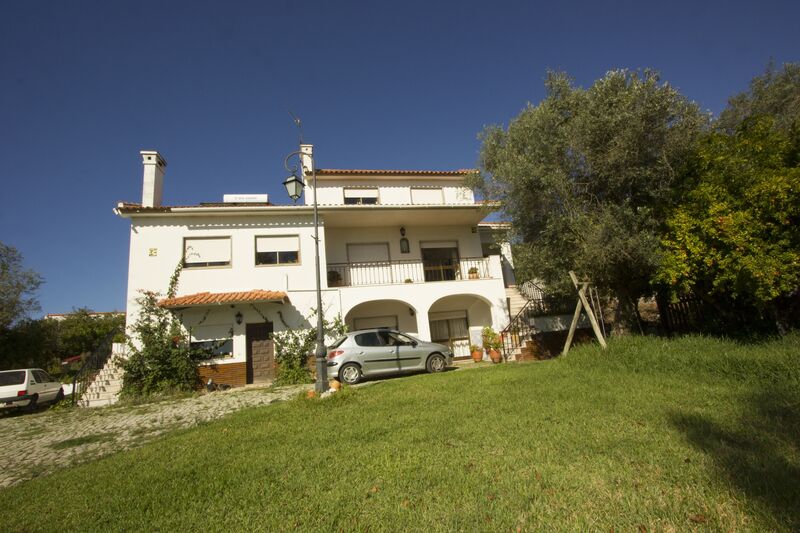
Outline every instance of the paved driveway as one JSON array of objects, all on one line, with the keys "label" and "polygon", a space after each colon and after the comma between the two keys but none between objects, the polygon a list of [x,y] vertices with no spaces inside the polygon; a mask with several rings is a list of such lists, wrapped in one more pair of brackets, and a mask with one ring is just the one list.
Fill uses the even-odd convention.
[{"label": "paved driveway", "polygon": [[303,385],[276,389],[266,388],[245,388],[207,394],[196,397],[133,406],[84,409],[50,410],[37,414],[14,416],[5,413],[0,419],[0,487],[7,487],[27,479],[47,474],[64,467],[89,461],[108,454],[138,446],[168,431],[189,427],[218,418],[242,408],[265,405],[290,398],[313,386]]}]

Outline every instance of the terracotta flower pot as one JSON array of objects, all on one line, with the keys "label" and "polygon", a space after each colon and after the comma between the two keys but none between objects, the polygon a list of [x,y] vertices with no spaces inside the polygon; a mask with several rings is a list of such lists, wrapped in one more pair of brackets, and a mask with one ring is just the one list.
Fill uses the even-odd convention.
[{"label": "terracotta flower pot", "polygon": [[476,351],[472,351],[471,354],[473,361],[477,363],[483,360],[483,351],[477,350]]},{"label": "terracotta flower pot", "polygon": [[502,359],[500,352],[494,349],[490,349],[488,353],[493,363],[499,363],[503,360]]}]

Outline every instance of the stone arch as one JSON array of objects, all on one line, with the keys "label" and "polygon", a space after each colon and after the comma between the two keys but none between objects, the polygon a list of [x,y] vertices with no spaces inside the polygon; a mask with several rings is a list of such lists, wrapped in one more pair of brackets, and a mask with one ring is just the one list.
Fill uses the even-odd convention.
[{"label": "stone arch", "polygon": [[419,330],[417,319],[417,311],[415,307],[405,301],[394,299],[378,299],[359,303],[351,308],[345,315],[345,322],[350,330],[378,327],[393,327],[416,336]]},{"label": "stone arch", "polygon": [[454,294],[439,298],[432,303],[428,311],[428,317],[431,337],[431,341],[449,344],[456,358],[469,357],[470,353],[469,346],[472,344],[481,345],[481,330],[487,326],[493,326],[492,305],[491,301],[481,295],[473,294]]}]

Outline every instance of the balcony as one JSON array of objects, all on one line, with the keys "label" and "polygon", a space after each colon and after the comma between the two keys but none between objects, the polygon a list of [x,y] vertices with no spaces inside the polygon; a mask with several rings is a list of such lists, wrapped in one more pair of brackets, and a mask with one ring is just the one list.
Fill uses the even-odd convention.
[{"label": "balcony", "polygon": [[493,279],[499,277],[491,265],[490,258],[463,258],[456,260],[430,261],[421,260],[387,261],[355,263],[332,263],[327,265],[327,279],[329,287],[363,286],[444,281],[452,281],[476,279]]}]

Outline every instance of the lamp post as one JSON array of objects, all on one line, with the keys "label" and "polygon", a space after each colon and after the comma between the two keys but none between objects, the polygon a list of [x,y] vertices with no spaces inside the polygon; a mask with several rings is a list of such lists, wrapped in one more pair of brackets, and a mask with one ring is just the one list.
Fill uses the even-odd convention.
[{"label": "lamp post", "polygon": [[[293,152],[286,156],[284,166],[291,174],[283,183],[291,199],[296,202],[302,194],[305,186],[302,176],[306,174],[307,167],[305,167],[303,157],[309,157],[311,164],[314,194],[313,213],[315,256],[316,290],[317,304],[317,323],[315,356],[316,370],[316,376],[315,391],[320,394],[328,390],[327,368],[326,361],[326,350],[324,342],[323,317],[321,289],[319,245],[319,231],[318,208],[316,194],[316,167],[312,153],[304,152],[301,144],[301,150]],[[298,166],[289,167],[289,162],[292,157],[297,157],[301,166],[301,176],[297,175]]]}]

